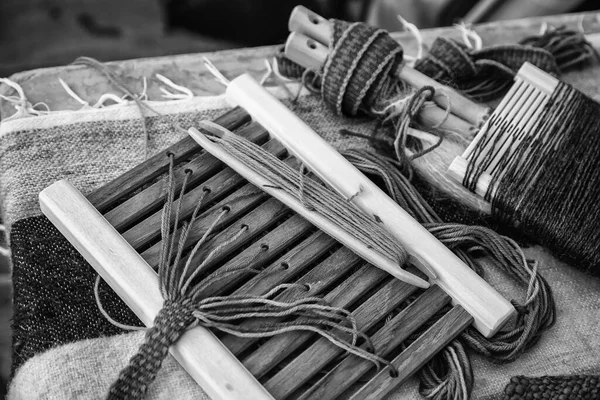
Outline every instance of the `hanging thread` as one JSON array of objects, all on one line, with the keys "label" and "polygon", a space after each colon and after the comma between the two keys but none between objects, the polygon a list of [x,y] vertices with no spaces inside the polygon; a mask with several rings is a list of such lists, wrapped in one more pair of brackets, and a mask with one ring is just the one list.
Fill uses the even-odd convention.
[{"label": "hanging thread", "polygon": [[446,37],[437,37],[431,47],[429,53],[415,65],[416,69],[438,81],[454,85],[457,89],[476,100],[484,102],[493,100],[505,93],[512,83],[513,78],[524,62],[530,62],[545,71],[557,76],[561,73],[585,64],[598,57],[597,52],[581,32],[562,27],[547,29],[543,34],[524,38],[517,44],[496,45],[480,48],[471,48],[468,43],[462,43]]},{"label": "hanging thread", "polygon": [[[488,170],[492,177],[486,196],[491,203],[493,211],[497,217],[507,221],[516,221],[525,233],[564,259],[594,274],[600,273],[600,232],[594,222],[600,218],[600,177],[597,173],[600,167],[600,138],[600,105],[567,84],[561,82],[539,114],[527,122],[528,126],[527,132],[521,134],[523,127],[515,126],[499,114],[494,126],[499,130],[489,129],[484,132],[473,150],[463,182],[464,187],[473,189],[482,174]],[[490,169],[497,153],[508,148],[495,168]],[[525,134],[523,141],[516,140]]]}]

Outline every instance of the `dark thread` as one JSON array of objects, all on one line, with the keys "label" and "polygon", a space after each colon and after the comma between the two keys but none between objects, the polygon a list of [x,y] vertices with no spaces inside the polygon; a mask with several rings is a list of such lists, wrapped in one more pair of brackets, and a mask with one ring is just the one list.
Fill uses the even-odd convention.
[{"label": "dark thread", "polygon": [[473,50],[453,39],[438,37],[432,45],[427,55],[415,64],[416,69],[438,81],[447,83],[475,100],[484,102],[492,100],[504,94],[511,86],[513,79],[523,62],[529,62],[549,73],[556,75],[587,63],[598,57],[598,53],[581,32],[563,28],[551,28],[541,35],[526,37],[517,44],[495,45],[478,50]]},{"label": "dark thread", "polygon": [[[493,123],[497,130],[488,129],[474,150],[464,180],[467,188],[473,191],[480,176],[486,171],[492,174],[490,187],[485,197],[492,205],[495,216],[507,222],[519,221],[520,227],[530,238],[550,249],[559,257],[595,275],[600,274],[600,233],[595,222],[600,218],[600,176],[597,172],[600,168],[600,137],[600,105],[565,83],[560,83],[552,95],[548,105],[543,110],[527,132],[523,132],[499,115],[495,115]],[[495,156],[502,144],[501,138],[514,145],[512,152],[506,153],[498,167],[489,172],[491,158]],[[524,137],[520,144],[515,141],[517,136]],[[487,146],[492,146],[490,151],[483,151]]]}]

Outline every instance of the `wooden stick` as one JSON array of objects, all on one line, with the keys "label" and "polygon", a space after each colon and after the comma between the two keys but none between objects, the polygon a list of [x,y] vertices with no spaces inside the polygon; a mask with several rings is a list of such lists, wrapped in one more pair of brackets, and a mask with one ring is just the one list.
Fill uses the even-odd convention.
[{"label": "wooden stick", "polygon": [[[285,48],[286,56],[295,62],[309,69],[316,70],[320,70],[324,64],[328,55],[329,49],[324,45],[307,36],[293,31],[288,37]],[[441,128],[457,132],[464,135],[469,133],[474,128],[471,124],[451,113],[448,116],[444,122],[446,111],[437,106],[435,107],[426,107],[421,110],[418,116],[420,120],[424,125],[432,127],[438,125],[442,120]]]},{"label": "wooden stick", "polygon": [[357,207],[383,225],[395,238],[401,242],[410,254],[412,262],[430,277],[430,281],[437,284],[452,297],[454,302],[461,305],[473,316],[475,327],[486,337],[492,336],[515,312],[514,307],[486,282],[467,266],[461,260],[407,213],[378,187],[350,163],[307,125],[270,94],[248,75],[242,75],[231,82],[226,92],[229,101],[242,107],[323,181],[346,198],[350,198]]},{"label": "wooden stick", "polygon": [[[435,96],[434,101],[444,109],[450,108],[452,113],[463,119],[472,125],[477,127],[485,120],[485,116],[489,113],[489,108],[483,105],[474,102],[463,96],[453,89],[443,85],[407,65],[400,69],[399,78],[414,87],[419,88],[426,86],[433,86],[437,92],[446,96]],[[297,6],[291,14],[289,24],[290,30],[304,35],[315,40],[328,47],[332,36],[332,24],[317,14],[302,6]],[[296,62],[301,64],[301,60],[295,59],[293,53],[288,53],[288,47],[292,47],[292,43],[286,45],[286,56]]]},{"label": "wooden stick", "polygon": [[[559,84],[559,80],[526,61],[519,70],[515,78],[515,82],[491,116],[461,156],[456,156],[448,168],[448,174],[459,183],[463,182],[474,150],[485,135],[497,138],[483,145],[478,159],[488,159],[488,164],[476,183],[474,192],[480,196],[485,198],[495,175],[497,183],[505,171],[499,171],[499,166],[502,159],[510,156],[515,147],[519,145],[529,134],[534,124],[538,122],[539,114],[543,111],[554,91]],[[511,130],[501,122],[507,121],[514,126]],[[493,127],[489,125],[493,120],[497,121]],[[516,133],[520,133],[520,137],[510,137]],[[491,194],[492,199],[495,195],[495,186]],[[487,157],[486,153],[493,153]],[[500,126],[504,126],[503,131]]]},{"label": "wooden stick", "polygon": [[[158,287],[158,276],[133,248],[127,243],[82,194],[67,181],[63,180],[55,183],[40,193],[40,205],[43,212],[135,313],[146,326],[150,326],[164,303]],[[196,327],[189,330],[170,348],[170,352],[181,365],[213,400],[273,399],[264,388],[208,329]]]},{"label": "wooden stick", "polygon": [[[281,190],[272,187],[270,182],[247,167],[220,147],[211,141],[203,134],[194,128],[189,128],[189,134],[195,140],[207,151],[244,177],[251,183],[276,198],[328,234],[341,242],[366,260],[397,278],[414,285],[425,288],[429,287],[428,282],[404,270],[393,261],[371,249],[348,233],[342,230],[318,213],[309,210],[293,197]],[[204,129],[216,135],[221,135],[228,131],[218,125],[204,121],[200,126]]]}]

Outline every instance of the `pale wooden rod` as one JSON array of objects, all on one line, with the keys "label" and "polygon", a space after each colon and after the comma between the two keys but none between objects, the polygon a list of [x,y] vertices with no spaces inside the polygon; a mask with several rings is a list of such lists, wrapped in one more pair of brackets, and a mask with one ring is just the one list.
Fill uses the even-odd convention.
[{"label": "pale wooden rod", "polygon": [[[154,319],[163,305],[163,299],[159,290],[157,274],[119,234],[81,193],[66,180],[62,180],[55,183],[41,192],[39,197],[42,211],[49,219],[100,275],[125,302],[146,326],[152,326]],[[210,331],[202,327],[196,327],[187,331],[170,349],[170,353],[213,400],[274,399],[266,390]]]},{"label": "pale wooden rod", "polygon": [[[341,229],[319,213],[307,209],[302,203],[292,196],[279,189],[272,187],[272,183],[267,179],[256,173],[220,147],[195,128],[191,128],[187,131],[193,139],[208,152],[220,160],[246,179],[255,186],[260,188],[289,207],[326,233],[336,239],[369,262],[387,272],[398,279],[423,288],[430,287],[428,282],[406,271],[393,261],[370,248],[347,232]],[[220,136],[229,131],[220,126],[208,121],[201,121],[200,128],[216,136]]]},{"label": "pale wooden rod", "polygon": [[[319,70],[324,64],[328,55],[328,48],[322,44],[302,34],[293,31],[289,36],[286,45],[286,55],[295,62],[300,64],[306,68],[314,70]],[[425,107],[419,112],[418,117],[421,123],[427,126],[432,127],[437,125],[441,122],[440,128],[450,130],[458,133],[464,136],[468,136],[475,128],[469,123],[451,113],[446,118],[446,111],[437,106]]]},{"label": "pale wooden rod", "polygon": [[[399,71],[399,78],[411,86],[417,88],[428,86],[434,87],[439,94],[444,94],[445,96],[438,95],[433,98],[435,102],[444,109],[450,108],[451,112],[477,128],[485,119],[489,112],[489,107],[474,102],[463,96],[453,89],[441,84],[433,79],[405,64]],[[332,23],[303,6],[296,6],[290,15],[289,30],[303,35],[320,43],[328,49],[332,35]],[[297,36],[288,38],[285,51],[287,57],[303,66],[304,57],[311,53],[303,49],[308,45],[304,37],[300,36],[300,41]],[[296,46],[302,48],[302,50],[296,50]]]},{"label": "pale wooden rod", "polygon": [[[495,182],[499,182],[504,172],[500,168],[502,160],[510,155],[515,149],[529,134],[559,83],[559,80],[530,63],[525,62],[514,78],[515,82],[509,91],[462,155],[455,158],[448,168],[448,174],[458,182],[462,183],[475,148],[481,141],[486,134],[497,139],[488,141],[482,148],[479,158],[489,160],[489,164],[477,180],[474,192],[484,198],[489,190],[494,176],[496,176]],[[494,188],[491,194],[492,199],[495,194]]]},{"label": "pale wooden rod", "polygon": [[278,140],[324,182],[380,223],[409,251],[411,262],[428,275],[431,283],[437,284],[452,297],[453,301],[466,309],[474,317],[474,325],[485,337],[491,337],[500,329],[515,312],[514,307],[493,288],[472,270],[371,181],[299,118],[249,76],[245,74],[233,80],[226,90],[228,101],[242,107],[274,137]]}]

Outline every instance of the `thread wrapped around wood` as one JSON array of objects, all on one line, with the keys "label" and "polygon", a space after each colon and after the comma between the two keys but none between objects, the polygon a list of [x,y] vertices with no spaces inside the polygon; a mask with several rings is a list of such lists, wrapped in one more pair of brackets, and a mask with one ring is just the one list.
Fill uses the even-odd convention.
[{"label": "thread wrapped around wood", "polygon": [[[501,139],[515,142],[510,153],[504,154],[491,179],[486,198],[492,205],[493,213],[500,219],[514,225],[558,256],[574,265],[595,275],[600,275],[600,232],[596,222],[600,216],[600,176],[597,172],[600,168],[600,105],[566,83],[560,82],[539,114],[529,118],[527,132],[522,132],[524,128],[500,115],[494,123],[498,130],[486,129],[473,150],[463,182],[465,187],[475,190],[476,183],[495,157],[505,146]],[[519,143],[516,138],[521,135],[525,138]]]}]

